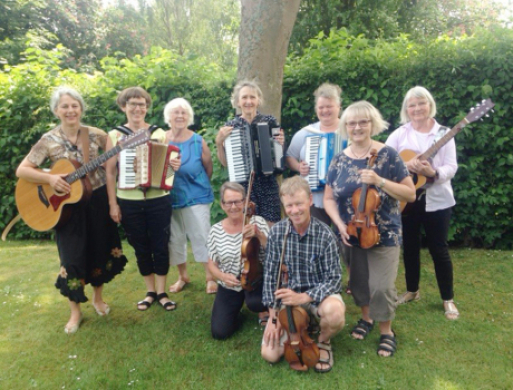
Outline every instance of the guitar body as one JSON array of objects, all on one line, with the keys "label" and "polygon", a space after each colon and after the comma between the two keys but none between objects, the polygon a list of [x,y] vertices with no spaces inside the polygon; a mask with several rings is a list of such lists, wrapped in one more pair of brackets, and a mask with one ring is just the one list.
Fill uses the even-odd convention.
[{"label": "guitar body", "polygon": [[[69,194],[62,194],[56,193],[50,185],[44,184],[33,183],[20,178],[17,183],[15,193],[15,198],[17,207],[22,218],[28,226],[37,231],[46,231],[64,225],[72,214],[72,205],[82,201],[86,201],[90,198],[92,191],[91,185],[86,175],[84,177],[71,183],[71,190]],[[82,165],[78,162],[73,160],[62,159],[55,162],[50,171],[51,174],[68,174],[72,173]]]},{"label": "guitar body", "polygon": [[[414,173],[410,173],[416,190],[417,190],[425,185],[427,181],[426,177],[420,174]],[[405,149],[399,153],[400,157],[402,158],[405,163],[411,160],[416,157],[417,157],[417,153],[411,150]],[[400,201],[400,209],[401,213],[405,214],[409,208],[407,202]]]}]

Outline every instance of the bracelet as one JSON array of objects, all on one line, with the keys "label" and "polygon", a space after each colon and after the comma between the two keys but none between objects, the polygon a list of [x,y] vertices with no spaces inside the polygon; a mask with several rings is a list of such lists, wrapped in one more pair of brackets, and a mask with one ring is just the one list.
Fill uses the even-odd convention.
[{"label": "bracelet", "polygon": [[382,189],[383,189],[386,183],[386,180],[383,178],[381,178],[381,182],[379,184],[379,188]]}]

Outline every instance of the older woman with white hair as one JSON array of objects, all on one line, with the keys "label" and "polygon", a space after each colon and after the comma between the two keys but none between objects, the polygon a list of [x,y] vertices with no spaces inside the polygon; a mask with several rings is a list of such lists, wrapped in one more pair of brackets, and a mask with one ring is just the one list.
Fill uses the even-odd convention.
[{"label": "older woman with white hair", "polygon": [[194,122],[194,112],[188,101],[182,98],[175,98],[164,107],[164,118],[170,129],[166,133],[166,142],[180,148],[181,158],[181,167],[175,174],[174,186],[170,193],[173,210],[171,221],[171,236],[169,244],[170,264],[178,266],[179,276],[177,282],[170,286],[170,292],[175,293],[180,292],[186,284],[190,282],[186,267],[187,253],[187,239],[191,241],[192,250],[195,260],[203,264],[206,274],[206,292],[211,294],[217,292],[217,285],[207,266],[208,258],[207,242],[210,229],[210,210],[214,197],[210,181],[213,170],[211,153],[207,144],[201,136],[187,128]]},{"label": "older woman with white hair", "polygon": [[[386,129],[388,125],[376,108],[366,101],[359,101],[348,106],[342,115],[340,131],[348,136],[351,144],[334,158],[329,169],[324,199],[325,209],[339,230],[343,243],[349,248],[352,295],[357,306],[361,307],[362,317],[350,333],[353,338],[359,340],[366,338],[374,326],[375,322],[379,323],[380,339],[377,351],[379,356],[388,357],[396,353],[397,341],[392,328],[392,321],[395,316],[397,295],[395,283],[399,261],[400,247],[402,234],[399,201],[413,201],[415,196],[414,186],[405,165],[396,150],[372,139],[372,137]],[[353,195],[365,183],[376,191],[380,201],[375,218],[379,233],[376,245],[369,248],[365,245],[360,245],[359,239],[348,234],[348,226],[356,212],[353,203]],[[368,169],[368,160],[374,149],[377,155],[375,167]]]},{"label": "older woman with white hair", "polygon": [[[425,176],[430,183],[426,188],[420,188],[417,200],[402,218],[404,230],[404,260],[407,291],[399,297],[399,304],[419,300],[421,230],[422,226],[426,236],[426,241],[434,264],[436,277],[444,308],[445,316],[448,320],[456,320],[459,316],[459,312],[454,303],[453,280],[453,268],[447,241],[452,207],[455,203],[451,181],[457,170],[456,147],[453,138],[447,144],[441,147],[431,161],[421,160],[415,157],[405,163],[410,173]],[[424,152],[446,133],[449,129],[437,123],[434,117],[436,113],[436,104],[430,92],[422,86],[416,86],[408,91],[403,101],[401,112],[401,126],[390,135],[386,143],[398,151],[410,150],[420,154]]]},{"label": "older woman with white hair", "polygon": [[[116,225],[110,218],[106,186],[106,172],[101,166],[87,175],[93,191],[89,201],[67,206],[72,212],[69,220],[65,224],[56,226],[55,233],[61,267],[55,285],[68,300],[71,312],[71,316],[64,329],[66,334],[76,333],[82,320],[81,304],[88,300],[83,287],[89,283],[93,286],[93,306],[98,315],[103,316],[109,314],[110,308],[102,299],[103,286],[124,270],[127,260],[122,251],[121,244]],[[71,189],[63,174],[53,174],[37,168],[48,160],[55,162],[60,159],[71,159],[82,163],[99,156],[100,149],[104,151],[112,147],[109,138],[103,130],[81,124],[81,119],[85,109],[85,104],[80,94],[72,88],[60,87],[53,93],[51,100],[51,109],[60,122],[55,128],[44,134],[21,163],[16,172],[17,176],[30,182],[48,184],[56,193],[65,194],[70,193]]]}]

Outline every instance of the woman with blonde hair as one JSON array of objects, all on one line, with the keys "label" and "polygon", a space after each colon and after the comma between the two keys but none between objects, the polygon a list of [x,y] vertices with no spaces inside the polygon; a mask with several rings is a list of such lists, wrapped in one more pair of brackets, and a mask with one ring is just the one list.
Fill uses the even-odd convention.
[{"label": "woman with blonde hair", "polygon": [[[395,287],[402,234],[399,201],[412,201],[415,196],[414,185],[402,160],[394,149],[372,139],[372,137],[387,128],[388,124],[376,108],[366,101],[359,101],[348,106],[341,117],[340,130],[350,141],[350,145],[334,158],[329,169],[324,199],[325,209],[339,230],[343,243],[348,249],[351,267],[350,272],[352,295],[355,302],[361,309],[362,317],[351,332],[353,338],[359,340],[366,338],[374,326],[375,321],[379,323],[380,339],[377,351],[379,356],[388,357],[396,353],[397,341],[392,328],[392,321],[395,316],[397,293]],[[361,248],[358,239],[348,234],[347,227],[355,214],[352,199],[354,192],[365,183],[378,192],[381,204],[375,217],[379,232],[379,243],[368,249]],[[367,164],[372,151],[377,152],[377,159],[373,168],[368,169]]]}]

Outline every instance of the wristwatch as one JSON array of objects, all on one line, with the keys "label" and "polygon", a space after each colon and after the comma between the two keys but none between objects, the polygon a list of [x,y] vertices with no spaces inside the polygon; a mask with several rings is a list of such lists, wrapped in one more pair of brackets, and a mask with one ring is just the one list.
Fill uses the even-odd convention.
[{"label": "wristwatch", "polygon": [[383,178],[381,178],[381,182],[379,184],[379,188],[382,189],[383,189],[386,183],[386,180]]}]

